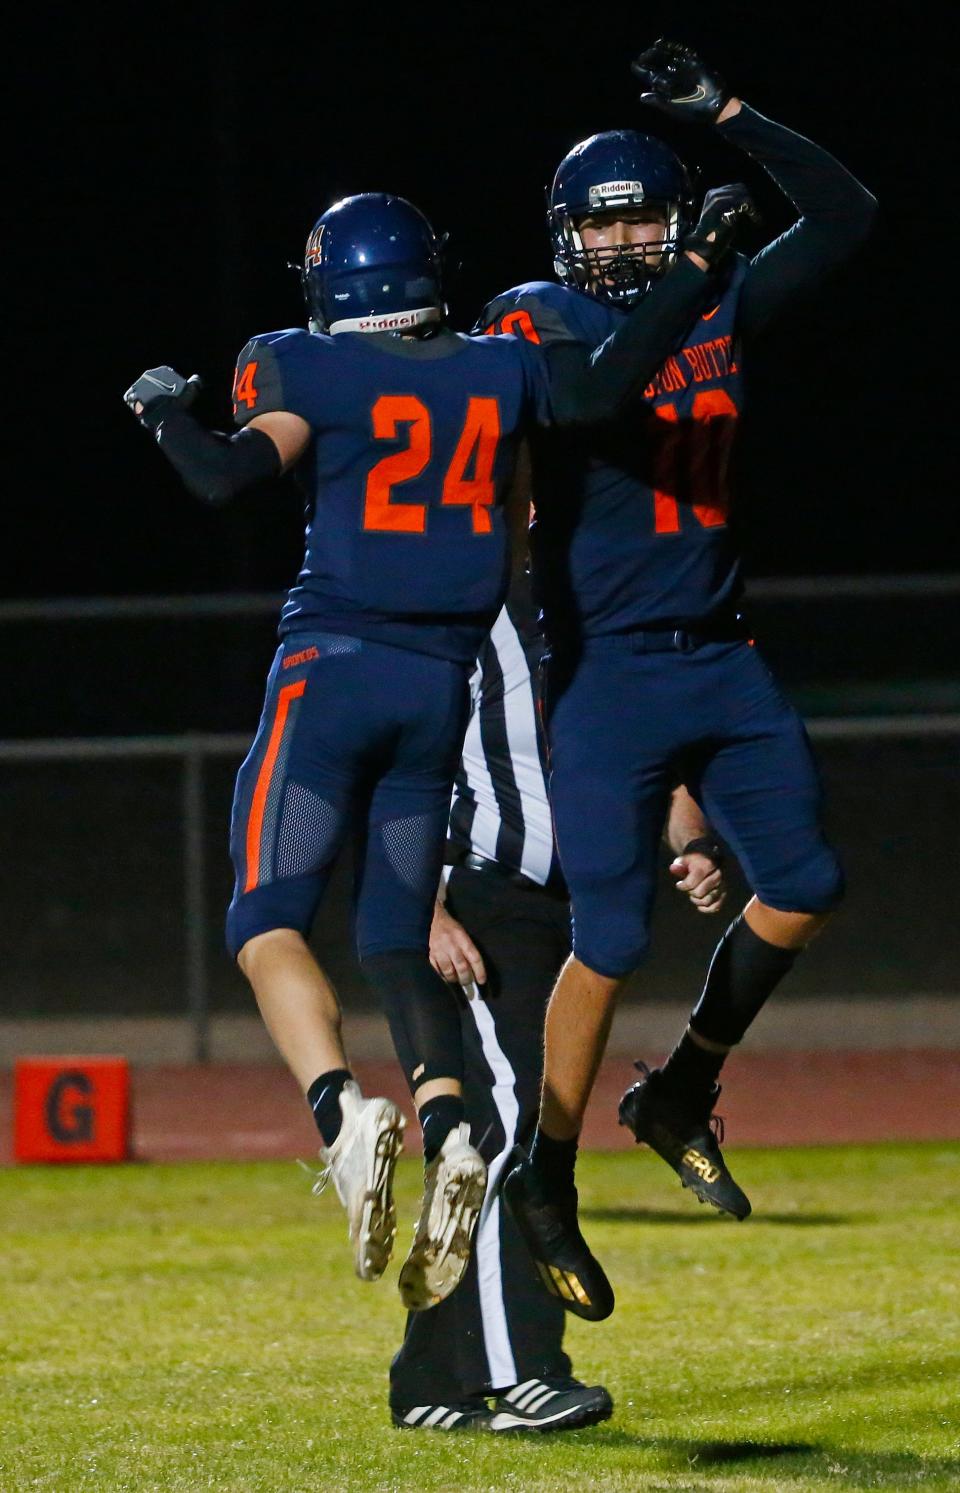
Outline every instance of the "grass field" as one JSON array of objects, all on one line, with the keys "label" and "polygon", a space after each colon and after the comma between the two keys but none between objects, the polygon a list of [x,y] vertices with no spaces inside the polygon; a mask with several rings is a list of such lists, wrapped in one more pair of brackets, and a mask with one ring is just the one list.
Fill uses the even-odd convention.
[{"label": "grass field", "polygon": [[[960,1482],[960,1145],[931,1145],[741,1152],[735,1170],[756,1203],[755,1218],[739,1226],[697,1206],[648,1153],[586,1157],[581,1182],[589,1236],[615,1282],[619,1307],[603,1325],[572,1322],[567,1340],[580,1376],[607,1383],[618,1405],[611,1423],[567,1436],[510,1438],[393,1431],[385,1413],[387,1365],[402,1328],[394,1264],[379,1286],[363,1286],[351,1274],[343,1217],[334,1198],[312,1199],[304,1175],[288,1162],[0,1171],[2,1374],[0,1381],[0,1489],[111,1493],[115,1490],[291,1490],[561,1490],[954,1488]],[[407,1238],[416,1200],[417,1167],[408,1161],[400,1171],[401,1241]]]}]

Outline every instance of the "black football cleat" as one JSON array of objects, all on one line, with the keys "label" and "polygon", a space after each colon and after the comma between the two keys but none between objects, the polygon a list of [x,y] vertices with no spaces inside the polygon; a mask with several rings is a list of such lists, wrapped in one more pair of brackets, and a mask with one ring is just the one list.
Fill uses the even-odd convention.
[{"label": "black football cleat", "polygon": [[614,1293],[604,1271],[589,1249],[577,1224],[577,1191],[573,1186],[556,1197],[550,1198],[520,1147],[515,1149],[517,1165],[508,1160],[500,1190],[504,1202],[515,1222],[531,1254],[545,1288],[561,1300],[565,1308],[583,1319],[598,1321],[607,1318],[614,1310]]},{"label": "black football cleat", "polygon": [[475,1395],[446,1403],[431,1403],[404,1406],[397,1403],[391,1398],[390,1407],[392,1424],[395,1428],[405,1430],[464,1431],[488,1429],[491,1421],[490,1409],[483,1395]]},{"label": "black football cleat", "polygon": [[718,1143],[723,1137],[722,1120],[712,1113],[720,1092],[720,1086],[715,1084],[703,1095],[693,1099],[679,1098],[664,1088],[661,1070],[651,1070],[641,1061],[634,1064],[642,1076],[640,1081],[627,1090],[619,1104],[619,1123],[630,1129],[639,1143],[645,1143],[676,1171],[684,1187],[693,1191],[700,1200],[743,1221],[751,1212],[751,1204],[728,1170]]},{"label": "black football cleat", "polygon": [[488,1429],[496,1434],[557,1432],[584,1428],[609,1418],[613,1412],[613,1400],[604,1386],[588,1386],[569,1376],[529,1380],[498,1392]]}]

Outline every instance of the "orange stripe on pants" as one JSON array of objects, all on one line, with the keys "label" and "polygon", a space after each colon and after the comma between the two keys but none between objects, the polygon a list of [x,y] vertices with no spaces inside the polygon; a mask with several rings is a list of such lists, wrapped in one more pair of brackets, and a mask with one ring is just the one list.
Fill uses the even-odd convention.
[{"label": "orange stripe on pants", "polygon": [[247,873],[244,891],[249,892],[257,887],[259,879],[259,868],[263,819],[272,776],[283,735],[291,700],[304,694],[306,683],[305,679],[281,688],[275,716],[266,753],[262,763],[253,797],[246,835],[246,853]]}]

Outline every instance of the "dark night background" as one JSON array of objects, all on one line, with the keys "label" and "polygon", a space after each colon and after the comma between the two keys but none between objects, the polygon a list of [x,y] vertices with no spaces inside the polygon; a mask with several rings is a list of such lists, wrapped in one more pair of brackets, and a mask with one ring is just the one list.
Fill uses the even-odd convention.
[{"label": "dark night background", "polygon": [[[231,619],[61,619],[18,602],[38,598],[282,591],[295,575],[302,548],[301,499],[286,481],[213,513],[189,497],[120,399],[143,368],[166,361],[207,381],[200,415],[226,429],[234,358],[251,334],[304,321],[297,277],[289,271],[315,218],[340,194],[387,188],[412,198],[451,239],[453,324],[467,328],[490,296],[521,279],[550,274],[542,191],[560,157],[585,134],[623,125],[662,132],[710,185],[743,177],[754,187],[770,236],[790,222],[789,209],[759,172],[705,131],[680,132],[638,106],[628,58],[661,34],[694,44],[753,106],[829,148],[878,195],[882,211],[873,241],[752,352],[738,508],[750,576],[960,572],[956,503],[953,293],[958,236],[950,147],[955,131],[954,55],[916,7],[787,7],[766,3],[499,7],[470,1],[446,8],[116,4],[34,9],[20,26],[5,82],[13,100],[7,316],[16,338],[5,369],[8,539],[2,548],[0,665],[5,681],[0,738],[207,731],[253,732],[274,640],[274,613]],[[180,764],[174,762],[4,765],[5,914],[12,929],[0,993],[13,1011],[183,1009]],[[929,859],[958,820],[955,738],[828,742],[821,751],[834,835],[848,862],[851,899],[834,935],[811,951],[793,985],[798,994],[954,990],[957,967],[955,893]],[[830,595],[759,606],[758,638],[807,716],[960,709],[956,595],[940,592],[863,604]],[[248,998],[221,951],[220,919],[231,881],[224,836],[234,761],[206,765],[209,955],[214,1004],[248,1009]],[[717,932],[663,894],[646,991],[694,989]],[[342,875],[318,928],[336,977],[352,981]]]},{"label": "dark night background", "polygon": [[124,387],[146,366],[162,361],[203,375],[209,389],[201,413],[223,426],[235,354],[251,333],[303,321],[298,284],[285,262],[299,259],[309,225],[339,194],[386,187],[411,197],[452,240],[451,260],[464,262],[449,287],[454,324],[468,326],[487,297],[521,278],[549,274],[541,189],[571,143],[596,129],[626,124],[658,130],[703,170],[706,185],[745,175],[756,189],[770,234],[789,222],[788,209],[755,169],[703,131],[679,133],[638,107],[628,57],[662,32],[697,45],[751,104],[827,146],[877,194],[883,210],[874,242],[755,351],[742,459],[747,559],[754,574],[951,569],[959,555],[945,515],[952,510],[952,351],[939,308],[955,244],[944,218],[953,197],[945,171],[954,107],[948,56],[897,8],[788,8],[766,4],[605,5],[593,9],[534,4],[499,7],[469,2],[439,7],[74,6],[40,18],[44,36],[12,85],[30,125],[17,139],[16,219],[25,259],[12,282],[23,411],[15,428],[25,454],[13,515],[15,543],[4,548],[6,596],[97,595],[281,588],[295,573],[301,537],[299,502],[292,488],[244,499],[227,513],[208,513],[186,496],[119,401]]}]

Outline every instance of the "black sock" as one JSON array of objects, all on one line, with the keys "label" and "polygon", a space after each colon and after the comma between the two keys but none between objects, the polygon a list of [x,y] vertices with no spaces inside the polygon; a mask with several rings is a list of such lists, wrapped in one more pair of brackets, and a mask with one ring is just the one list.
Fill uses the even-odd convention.
[{"label": "black sock", "polygon": [[728,1053],[708,1051],[695,1042],[690,1033],[686,1031],[660,1070],[665,1084],[676,1093],[710,1091],[716,1082]]},{"label": "black sock", "polygon": [[439,1152],[450,1130],[459,1125],[465,1119],[465,1109],[462,1097],[450,1095],[439,1095],[425,1102],[418,1112],[423,1135],[424,1157],[426,1162],[431,1162]]},{"label": "black sock", "polygon": [[348,1069],[333,1069],[319,1076],[307,1089],[307,1099],[325,1146],[331,1146],[339,1134],[342,1124],[342,1113],[339,1101],[344,1085],[354,1077]]},{"label": "black sock", "polygon": [[741,915],[730,925],[717,947],[712,960],[702,995],[691,1016],[690,1024],[698,1035],[729,1047],[739,1043],[772,992],[794,964],[798,951],[772,945],[755,934]]},{"label": "black sock", "polygon": [[530,1163],[537,1178],[543,1182],[550,1191],[565,1190],[573,1186],[575,1166],[579,1136],[564,1140],[554,1139],[546,1135],[538,1125],[530,1151]]}]

